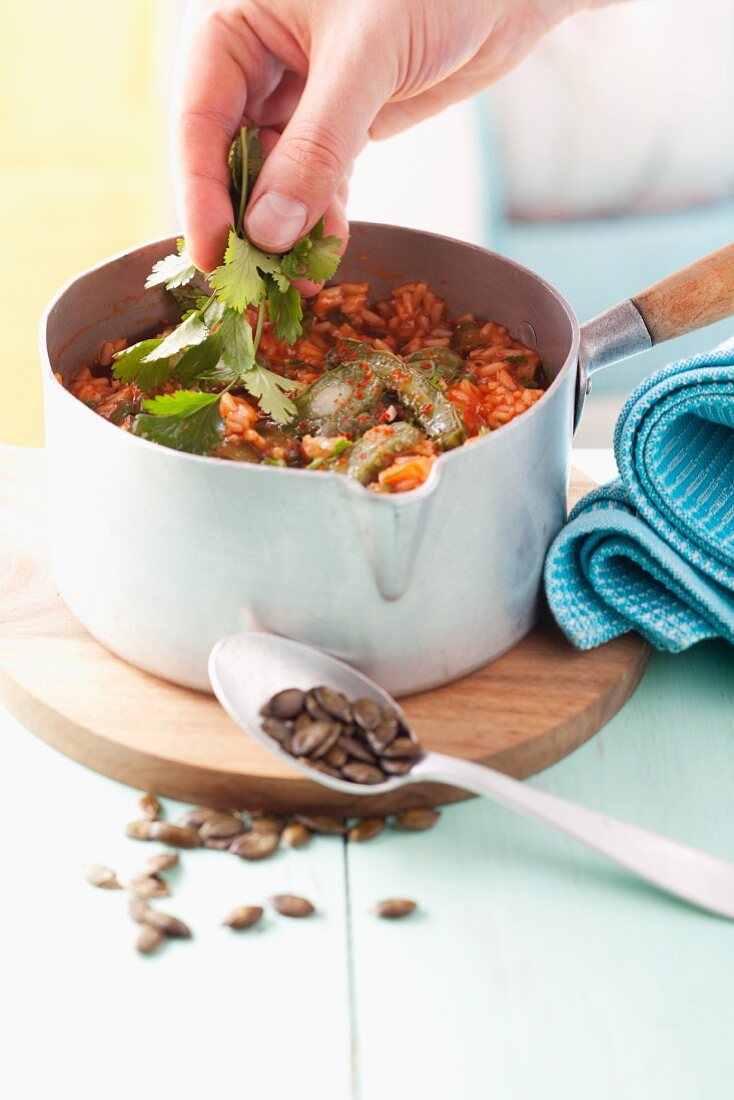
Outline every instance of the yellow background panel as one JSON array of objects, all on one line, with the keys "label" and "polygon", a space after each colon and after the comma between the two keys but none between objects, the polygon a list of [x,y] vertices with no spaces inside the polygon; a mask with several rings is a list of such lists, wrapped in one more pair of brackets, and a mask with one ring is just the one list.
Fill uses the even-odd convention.
[{"label": "yellow background panel", "polygon": [[41,392],[37,348],[37,321],[46,302],[66,279],[109,254],[166,231],[169,219],[166,131],[166,92],[170,71],[170,5],[162,0],[25,0],[21,3],[0,0],[2,35],[0,39],[0,260],[4,290],[0,295],[0,353],[1,359],[0,442],[35,444],[42,442]]}]

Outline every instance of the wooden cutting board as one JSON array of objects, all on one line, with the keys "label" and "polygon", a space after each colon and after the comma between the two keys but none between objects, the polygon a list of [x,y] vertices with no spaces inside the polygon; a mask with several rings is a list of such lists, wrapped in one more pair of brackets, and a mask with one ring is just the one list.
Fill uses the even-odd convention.
[{"label": "wooden cutting board", "polygon": [[[244,808],[350,811],[386,810],[409,804],[453,801],[467,796],[450,788],[427,785],[411,787],[395,795],[353,800],[307,781],[253,742],[232,722],[213,697],[181,688],[140,671],[107,652],[70,615],[54,588],[46,550],[43,451],[0,446],[0,699],[29,728],[54,747],[79,762],[129,785],[186,801]],[[587,653],[575,652],[552,624],[546,622],[499,660],[452,684],[401,701],[426,747],[487,763],[517,777],[527,777],[567,755],[597,732],[629,698],[642,676],[650,650],[637,635],[628,635]],[[574,501],[593,483],[574,471],[570,498]]]}]

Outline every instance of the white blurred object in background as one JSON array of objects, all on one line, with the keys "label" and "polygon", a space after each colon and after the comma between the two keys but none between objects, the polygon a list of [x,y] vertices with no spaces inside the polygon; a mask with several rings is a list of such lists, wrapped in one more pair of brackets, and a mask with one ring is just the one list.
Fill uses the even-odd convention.
[{"label": "white blurred object in background", "polygon": [[716,201],[734,195],[734,9],[733,0],[639,0],[579,14],[557,27],[522,64],[498,84],[495,91],[505,195],[511,216],[534,219],[604,216],[629,212],[658,211]]}]

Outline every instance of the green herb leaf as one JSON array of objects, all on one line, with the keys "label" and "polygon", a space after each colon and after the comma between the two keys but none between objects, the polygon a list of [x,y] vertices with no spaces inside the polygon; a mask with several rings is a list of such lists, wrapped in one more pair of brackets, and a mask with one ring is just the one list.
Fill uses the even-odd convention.
[{"label": "green herb leaf", "polygon": [[252,369],[255,365],[255,352],[252,329],[245,315],[228,308],[224,310],[221,322],[215,334],[219,345],[221,359],[232,372],[235,377],[239,377],[244,373]]},{"label": "green herb leaf", "polygon": [[270,416],[278,423],[288,423],[297,411],[294,402],[282,391],[293,391],[296,387],[294,382],[275,373],[258,364],[242,376],[242,383],[251,395],[259,401],[262,412]]},{"label": "green herb leaf", "polygon": [[209,334],[209,329],[197,312],[190,315],[154,348],[147,355],[143,361],[148,362],[169,357],[186,348],[202,343]]},{"label": "green herb leaf", "polygon": [[341,239],[333,235],[323,236],[324,226],[322,217],[309,235],[313,245],[307,257],[307,267],[306,278],[317,283],[324,282],[333,277],[340,263],[340,257],[338,251],[342,243]]},{"label": "green herb leaf", "polygon": [[191,258],[187,253],[183,239],[177,239],[178,254],[172,254],[155,263],[150,274],[146,280],[145,287],[150,288],[164,283],[169,290],[179,287],[191,281],[197,273],[197,269]]},{"label": "green herb leaf", "polygon": [[171,288],[170,292],[177,304],[182,314],[195,309],[200,309],[205,303],[208,296],[205,289],[196,284],[192,284],[184,286]]},{"label": "green herb leaf", "polygon": [[155,389],[164,385],[168,377],[168,363],[166,359],[147,360],[147,355],[158,349],[163,342],[161,339],[146,339],[114,355],[113,376],[124,384],[135,382],[142,391]]},{"label": "green herb leaf", "polygon": [[180,358],[173,369],[174,374],[178,377],[183,387],[191,387],[194,383],[214,377],[220,360],[220,349],[216,334],[212,334],[200,344],[189,348]]},{"label": "green herb leaf", "polygon": [[210,284],[216,291],[221,302],[242,313],[248,305],[258,304],[265,298],[266,288],[261,272],[269,274],[280,273],[277,258],[261,251],[247,241],[237,236],[233,229],[229,235],[229,239],[224,258],[224,264],[217,268],[210,278]]},{"label": "green herb leaf", "polygon": [[197,454],[210,454],[220,443],[224,433],[224,423],[219,410],[220,394],[204,394],[181,390],[173,394],[160,396],[143,404],[146,412],[138,415],[133,422],[132,429],[134,434],[176,450]]},{"label": "green herb leaf", "polygon": [[526,356],[523,354],[518,354],[505,357],[504,361],[509,364],[518,365],[522,364],[526,362]]},{"label": "green herb leaf", "polygon": [[306,279],[315,282],[325,282],[333,276],[340,262],[338,250],[342,243],[341,239],[333,236],[323,237],[323,217],[308,235],[298,241],[289,252],[281,258],[281,269],[291,280]]},{"label": "green herb leaf", "polygon": [[273,325],[276,338],[283,341],[288,345],[293,345],[299,340],[302,334],[301,322],[303,314],[300,294],[292,284],[288,283],[285,293],[272,277],[268,277],[266,281],[267,289],[268,313],[269,319]]}]

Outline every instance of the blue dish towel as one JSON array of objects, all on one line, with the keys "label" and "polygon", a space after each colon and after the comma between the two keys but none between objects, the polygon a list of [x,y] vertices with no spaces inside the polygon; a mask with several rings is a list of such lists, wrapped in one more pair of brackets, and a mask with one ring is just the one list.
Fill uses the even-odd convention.
[{"label": "blue dish towel", "polygon": [[704,639],[721,636],[734,645],[734,345],[732,341],[712,352],[678,362],[652,375],[628,399],[617,423],[614,446],[620,479],[589,493],[572,511],[568,522],[551,545],[545,564],[545,587],[551,610],[565,634],[577,648],[588,649],[635,629],[657,648],[677,653]]}]

